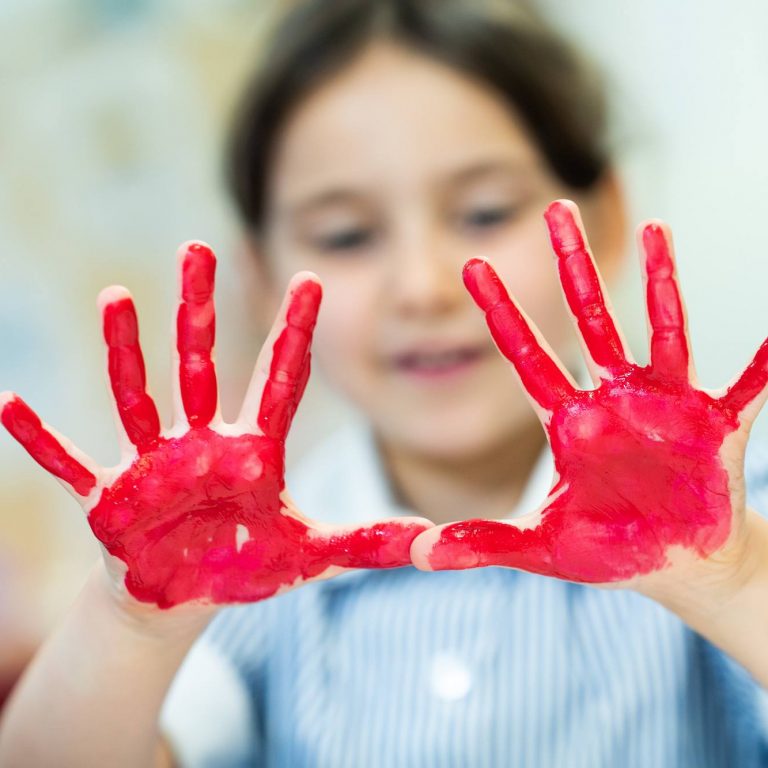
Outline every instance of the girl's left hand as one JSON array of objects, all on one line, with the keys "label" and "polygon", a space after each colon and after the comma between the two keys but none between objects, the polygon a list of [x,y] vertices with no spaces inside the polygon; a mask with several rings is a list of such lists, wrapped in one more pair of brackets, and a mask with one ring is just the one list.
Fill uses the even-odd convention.
[{"label": "girl's left hand", "polygon": [[702,570],[727,578],[739,571],[749,542],[742,461],[750,427],[768,395],[768,339],[742,374],[724,391],[709,392],[697,387],[686,328],[685,313],[676,277],[669,230],[659,222],[647,222],[639,231],[647,299],[651,356],[649,366],[633,363],[609,307],[585,237],[576,206],[571,201],[555,201],[545,212],[564,294],[578,330],[596,389],[580,390],[484,260],[471,260],[464,269],[465,285],[484,312],[495,343],[512,364],[545,429],[554,455],[555,479],[547,499],[537,511],[511,520],[468,520],[428,529],[414,541],[411,552],[415,565],[426,570],[459,569],[490,565],[507,566],[578,582],[635,587],[647,592],[699,578]]}]

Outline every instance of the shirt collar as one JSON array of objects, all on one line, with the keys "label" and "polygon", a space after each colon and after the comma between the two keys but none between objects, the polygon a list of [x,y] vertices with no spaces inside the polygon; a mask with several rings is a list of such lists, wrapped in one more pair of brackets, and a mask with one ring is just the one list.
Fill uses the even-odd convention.
[{"label": "shirt collar", "polygon": [[[356,420],[334,437],[332,444],[321,445],[319,450],[331,450],[334,463],[341,469],[343,482],[339,483],[335,501],[341,507],[336,510],[338,517],[349,523],[368,523],[384,518],[415,514],[398,504],[388,481],[373,432],[369,426],[361,420]],[[553,472],[553,463],[550,451],[547,446],[537,460],[517,504],[505,518],[512,518],[534,511],[545,499],[551,487]],[[345,586],[354,580],[379,571],[375,569],[359,569],[349,571],[321,584],[324,588]],[[314,511],[308,507],[304,512],[313,516]]]}]

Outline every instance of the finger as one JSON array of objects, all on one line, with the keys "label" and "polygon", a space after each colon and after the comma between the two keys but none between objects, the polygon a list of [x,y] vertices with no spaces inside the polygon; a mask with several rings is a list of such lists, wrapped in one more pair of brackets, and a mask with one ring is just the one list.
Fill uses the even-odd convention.
[{"label": "finger", "polygon": [[332,527],[314,524],[309,543],[309,548],[318,547],[325,551],[329,565],[347,568],[391,568],[412,565],[410,552],[412,543],[419,534],[432,527],[432,523],[424,518],[414,517],[402,517],[381,520],[369,525],[361,526]]},{"label": "finger", "polygon": [[284,440],[307,383],[310,365],[310,346],[322,295],[322,289],[317,277],[311,273],[305,272],[295,276],[290,283],[274,324],[259,356],[238,421],[247,425],[257,424],[264,435],[280,440]]},{"label": "finger", "polygon": [[189,425],[193,427],[206,427],[218,412],[218,397],[216,373],[212,355],[215,339],[215,310],[213,297],[215,276],[216,258],[210,247],[201,242],[190,242],[182,245],[178,250],[180,294],[176,328],[176,349],[179,387],[183,408]]},{"label": "finger", "polygon": [[572,201],[559,200],[552,203],[544,213],[553,248],[557,257],[558,271],[565,298],[581,337],[588,365],[595,380],[614,377],[626,371],[631,364],[622,338],[618,330],[607,301],[605,290],[589,249],[578,209]]},{"label": "finger", "polygon": [[650,358],[652,370],[666,378],[688,379],[691,357],[687,331],[686,314],[679,287],[674,260],[671,233],[662,222],[649,222],[638,230],[641,258],[645,277],[651,353]]},{"label": "finger", "polygon": [[301,402],[302,399],[309,381],[311,370],[311,354],[307,354],[305,358],[305,363],[298,377],[297,382],[296,394],[295,399],[297,404]]},{"label": "finger", "polygon": [[0,420],[13,437],[23,446],[33,459],[63,483],[75,495],[86,498],[96,485],[100,469],[95,462],[77,449],[65,438],[56,435],[19,396],[9,392],[0,393]]},{"label": "finger", "polygon": [[463,272],[464,283],[474,300],[485,313],[487,323],[496,344],[504,356],[512,362],[524,389],[537,406],[549,412],[561,401],[574,393],[575,386],[570,377],[562,368],[532,322],[508,294],[503,284],[489,263],[479,259],[472,259],[465,266]]},{"label": "finger", "polygon": [[128,439],[140,453],[150,448],[159,437],[160,425],[157,409],[147,390],[144,361],[139,342],[138,321],[133,301],[127,289],[119,286],[112,286],[105,289],[99,294],[98,301],[103,321],[103,331],[108,353],[108,375],[118,415]]},{"label": "finger", "polygon": [[[523,527],[525,519],[520,517],[517,522],[502,520],[470,520],[433,527],[420,534],[414,541],[411,550],[412,563],[419,569],[428,571],[447,570],[458,570],[493,565],[516,568],[534,573],[554,575],[551,552],[540,524]],[[540,515],[531,520],[540,521]]]},{"label": "finger", "polygon": [[768,398],[768,339],[766,339],[756,353],[753,359],[737,379],[727,390],[722,399],[728,406],[743,416],[747,416],[750,422],[754,419],[762,406]]}]

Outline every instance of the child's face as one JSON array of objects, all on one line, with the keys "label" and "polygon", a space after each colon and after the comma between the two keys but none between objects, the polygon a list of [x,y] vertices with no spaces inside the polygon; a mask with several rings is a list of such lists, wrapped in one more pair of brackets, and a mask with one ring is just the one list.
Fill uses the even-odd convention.
[{"label": "child's face", "polygon": [[467,259],[477,255],[491,260],[506,283],[566,363],[575,359],[569,322],[563,307],[541,212],[556,197],[576,198],[596,252],[601,248],[597,202],[564,186],[550,171],[519,120],[491,90],[434,60],[390,44],[371,44],[360,58],[304,100],[287,122],[276,151],[269,187],[265,252],[276,295],[298,269],[314,270],[324,282],[324,300],[315,336],[314,358],[330,381],[363,410],[387,445],[435,458],[460,459],[506,446],[531,425],[533,416],[509,365],[494,348],[483,318],[463,287],[460,270]]}]

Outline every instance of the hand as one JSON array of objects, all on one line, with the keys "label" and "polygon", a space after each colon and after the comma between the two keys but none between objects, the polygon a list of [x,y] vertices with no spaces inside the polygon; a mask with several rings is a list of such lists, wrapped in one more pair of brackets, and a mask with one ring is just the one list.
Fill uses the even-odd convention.
[{"label": "hand", "polygon": [[502,565],[579,582],[612,583],[632,581],[675,564],[677,575],[687,565],[726,551],[739,552],[744,538],[745,502],[743,455],[750,426],[768,393],[768,340],[746,369],[725,392],[704,392],[696,383],[672,253],[670,231],[662,224],[650,221],[640,231],[650,332],[650,364],[642,368],[632,361],[609,308],[574,203],[558,200],[547,209],[546,217],[566,301],[574,319],[596,389],[580,390],[503,286],[488,262],[471,260],[464,269],[465,285],[483,311],[498,348],[511,362],[544,427],[554,455],[555,479],[547,499],[537,511],[509,521],[470,520],[432,528],[418,537],[411,550],[417,567],[434,570]]},{"label": "hand", "polygon": [[418,518],[399,518],[362,527],[338,528],[306,520],[294,507],[284,488],[284,441],[309,376],[311,339],[321,299],[321,288],[315,276],[307,272],[294,277],[273,328],[259,358],[241,413],[234,424],[225,424],[220,415],[213,355],[215,320],[213,297],[215,255],[205,244],[189,243],[179,250],[180,286],[175,361],[178,372],[175,424],[162,432],[156,406],[147,391],[135,308],[127,289],[115,286],[103,290],[99,298],[108,353],[108,370],[124,445],[122,461],[116,468],[103,468],[41,422],[37,416],[16,394],[0,394],[0,419],[33,458],[64,484],[82,504],[93,532],[110,555],[112,578],[138,600],[165,608],[190,601],[217,604],[256,601],[315,579],[328,577],[348,568],[393,567],[410,564],[409,549],[412,539],[430,523]]}]

